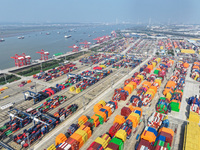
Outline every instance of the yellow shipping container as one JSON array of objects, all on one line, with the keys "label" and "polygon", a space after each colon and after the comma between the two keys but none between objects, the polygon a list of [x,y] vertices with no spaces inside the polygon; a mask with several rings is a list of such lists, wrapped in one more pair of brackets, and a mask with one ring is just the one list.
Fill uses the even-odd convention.
[{"label": "yellow shipping container", "polygon": [[154,83],[155,82],[157,82],[159,85],[160,87],[162,80],[160,79],[155,79]]},{"label": "yellow shipping container", "polygon": [[106,148],[108,144],[105,139],[103,139],[99,137],[98,136],[95,140],[95,142],[101,144],[103,148]]},{"label": "yellow shipping container", "polygon": [[101,65],[98,67],[105,68],[107,67],[105,65]]},{"label": "yellow shipping container", "polygon": [[104,107],[106,104],[107,103],[103,100],[99,101],[98,103],[103,105]]},{"label": "yellow shipping container", "polygon": [[73,85],[70,89],[71,92],[75,91],[76,89]]},{"label": "yellow shipping container", "polygon": [[101,138],[105,140],[106,140],[106,141],[108,144],[111,139],[109,135],[108,134],[104,134]]},{"label": "yellow shipping container", "polygon": [[105,150],[114,150],[112,149],[111,149],[107,147]]},{"label": "yellow shipping container", "polygon": [[81,92],[80,88],[76,88],[76,92],[77,94]]},{"label": "yellow shipping container", "polygon": [[132,92],[134,90],[134,86],[130,84],[126,85],[126,86],[131,88]]},{"label": "yellow shipping container", "polygon": [[120,139],[121,139],[124,143],[126,139],[126,135],[127,135],[125,130],[120,129],[120,130],[117,131],[115,135],[115,137],[119,138]]},{"label": "yellow shipping container", "polygon": [[79,129],[74,133],[81,135],[82,137],[83,142],[84,142],[85,144],[88,139],[88,135],[86,131]]},{"label": "yellow shipping container", "polygon": [[129,114],[136,117],[139,122],[140,119],[140,115],[136,113],[132,112],[133,113]]},{"label": "yellow shipping container", "polygon": [[181,53],[183,53],[194,54],[196,52],[192,49],[181,49]]},{"label": "yellow shipping container", "polygon": [[160,46],[160,49],[163,50],[163,46]]},{"label": "yellow shipping container", "polygon": [[48,150],[56,150],[56,148],[54,144],[53,144],[46,149]]},{"label": "yellow shipping container", "polygon": [[137,75],[138,78],[141,78],[141,81],[143,81],[144,77],[141,75]]},{"label": "yellow shipping container", "polygon": [[8,87],[3,87],[4,90],[8,89]]},{"label": "yellow shipping container", "polygon": [[7,95],[2,98],[5,99],[9,97],[9,95]]},{"label": "yellow shipping container", "polygon": [[154,62],[152,62],[153,68],[157,67],[156,66],[156,63]]},{"label": "yellow shipping container", "polygon": [[170,92],[166,94],[166,98],[169,100],[170,100],[172,96]]},{"label": "yellow shipping container", "polygon": [[161,60],[161,58],[156,58],[155,60],[159,63]]}]

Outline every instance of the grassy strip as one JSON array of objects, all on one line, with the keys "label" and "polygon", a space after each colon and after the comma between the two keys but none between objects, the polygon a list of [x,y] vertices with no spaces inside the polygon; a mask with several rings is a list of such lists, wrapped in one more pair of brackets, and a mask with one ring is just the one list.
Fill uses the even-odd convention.
[{"label": "grassy strip", "polygon": [[[7,84],[8,83],[10,83],[17,80],[20,80],[21,78],[16,76],[12,74],[10,75],[6,75]],[[6,78],[2,77],[0,79],[0,85],[2,85],[6,84],[5,79]]]}]

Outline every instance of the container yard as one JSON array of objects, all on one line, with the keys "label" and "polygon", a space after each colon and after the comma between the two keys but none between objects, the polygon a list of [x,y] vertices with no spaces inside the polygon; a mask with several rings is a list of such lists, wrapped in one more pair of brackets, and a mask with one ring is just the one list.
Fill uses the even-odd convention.
[{"label": "container yard", "polygon": [[[198,127],[199,119],[199,81],[199,61],[188,61],[192,54],[189,55],[176,53],[176,49],[195,49],[189,42],[170,39],[158,40],[154,40],[142,38],[125,38],[114,40],[108,44],[101,47],[96,51],[66,63],[61,63],[60,66],[34,75],[29,77],[24,77],[19,81],[0,87],[1,96],[0,133],[1,142],[6,145],[15,149],[30,149],[63,150],[95,150],[99,149],[110,150],[123,150],[134,149],[138,150],[147,149],[151,150],[168,149],[188,149],[199,145],[192,145],[189,141],[193,133],[190,129],[194,126]],[[163,50],[168,51],[164,55],[155,53]]]}]

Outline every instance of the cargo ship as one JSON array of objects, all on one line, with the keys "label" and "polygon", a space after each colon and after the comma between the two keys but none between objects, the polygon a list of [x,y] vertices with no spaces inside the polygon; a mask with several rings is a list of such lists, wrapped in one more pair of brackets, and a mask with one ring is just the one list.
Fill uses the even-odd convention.
[{"label": "cargo ship", "polygon": [[24,36],[20,36],[20,37],[17,38],[19,39],[24,39]]},{"label": "cargo ship", "polygon": [[66,35],[63,37],[68,38],[72,37],[70,36],[72,35]]},{"label": "cargo ship", "polygon": [[6,41],[2,38],[1,40],[0,38],[0,42],[3,42]]}]

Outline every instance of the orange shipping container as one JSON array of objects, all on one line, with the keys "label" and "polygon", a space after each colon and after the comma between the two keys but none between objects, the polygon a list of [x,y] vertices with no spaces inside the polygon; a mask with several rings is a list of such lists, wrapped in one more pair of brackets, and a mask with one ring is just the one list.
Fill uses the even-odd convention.
[{"label": "orange shipping container", "polygon": [[103,105],[98,103],[94,105],[94,110],[93,108],[94,112],[100,111],[99,110],[104,106],[101,106]]},{"label": "orange shipping container", "polygon": [[32,81],[31,80],[27,80],[27,83],[31,83]]},{"label": "orange shipping container", "polygon": [[131,105],[130,104],[128,108],[132,111],[134,110],[133,106]]},{"label": "orange shipping container", "polygon": [[144,85],[148,87],[148,88],[151,87],[151,82],[145,81],[144,81],[142,85],[143,87]]},{"label": "orange shipping container", "polygon": [[139,119],[138,121],[136,116],[129,115],[127,119],[126,120],[128,120],[128,119],[131,120],[132,124],[133,122],[133,127],[136,128],[139,122]]},{"label": "orange shipping container", "polygon": [[107,117],[105,112],[99,111],[94,114],[101,116],[104,120],[104,123],[107,119]]},{"label": "orange shipping container", "polygon": [[174,134],[174,131],[172,129],[164,127],[163,127],[159,130],[159,134],[161,131],[168,133],[172,135],[173,138]]},{"label": "orange shipping container", "polygon": [[94,120],[94,126],[97,127],[98,126],[100,122],[99,121],[99,117],[95,115],[94,115],[90,118]]},{"label": "orange shipping container", "polygon": [[131,87],[126,86],[125,88],[124,86],[124,90],[128,92],[130,95],[132,92],[132,91]]},{"label": "orange shipping container", "polygon": [[108,110],[106,111],[108,111],[108,117],[110,117],[112,113],[111,108],[112,107],[105,106],[101,108]]},{"label": "orange shipping container", "polygon": [[156,138],[155,134],[152,132],[144,130],[141,136],[141,140],[142,139],[149,141],[150,143],[155,142]]},{"label": "orange shipping container", "polygon": [[134,82],[132,81],[128,84],[133,85],[134,89],[138,88],[137,87],[137,84]]},{"label": "orange shipping container", "polygon": [[81,125],[79,129],[86,131],[88,135],[88,139],[91,137],[92,133],[91,129],[90,128],[90,127],[83,125],[82,126]]},{"label": "orange shipping container", "polygon": [[142,115],[142,110],[143,112],[142,108],[138,107],[135,107],[134,110],[139,110],[141,113],[140,118]]},{"label": "orange shipping container", "polygon": [[118,115],[116,115],[114,120],[113,124],[116,123],[117,123],[121,124],[125,122],[125,120],[124,116]]},{"label": "orange shipping container", "polygon": [[56,137],[55,142],[55,144],[56,146],[62,143],[67,140],[67,137],[62,133],[61,133]]},{"label": "orange shipping container", "polygon": [[69,137],[73,139],[74,139],[79,142],[79,149],[83,146],[84,142],[83,141],[82,136],[76,133],[74,133]]}]

